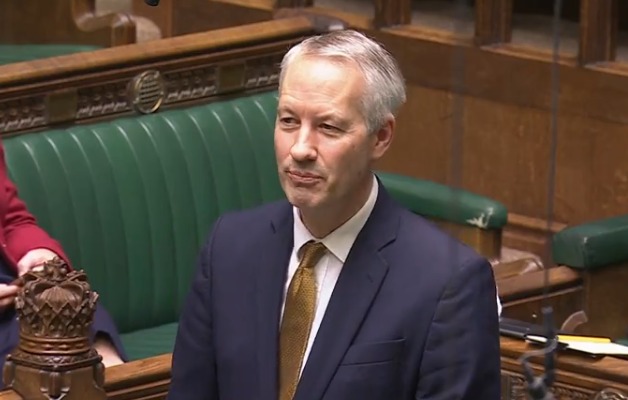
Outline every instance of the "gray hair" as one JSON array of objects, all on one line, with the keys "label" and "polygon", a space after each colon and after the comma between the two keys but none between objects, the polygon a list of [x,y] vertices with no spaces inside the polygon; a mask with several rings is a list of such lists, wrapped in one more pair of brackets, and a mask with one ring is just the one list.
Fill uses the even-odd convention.
[{"label": "gray hair", "polygon": [[286,71],[295,59],[301,56],[305,56],[329,58],[347,64],[355,65],[362,71],[366,85],[365,91],[362,95],[361,110],[366,122],[367,128],[370,133],[378,131],[384,124],[389,114],[396,115],[397,111],[406,101],[405,83],[397,62],[393,57],[383,46],[359,32],[352,30],[339,30],[321,35],[310,37],[290,49],[285,55],[282,61],[279,79],[279,87],[281,88]]}]

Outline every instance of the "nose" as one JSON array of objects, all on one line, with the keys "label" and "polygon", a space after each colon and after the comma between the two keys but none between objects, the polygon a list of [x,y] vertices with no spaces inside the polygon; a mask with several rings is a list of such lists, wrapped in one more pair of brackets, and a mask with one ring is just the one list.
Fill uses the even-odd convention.
[{"label": "nose", "polygon": [[293,159],[298,162],[311,161],[316,159],[317,155],[315,132],[306,126],[302,126],[295,138],[289,153]]}]

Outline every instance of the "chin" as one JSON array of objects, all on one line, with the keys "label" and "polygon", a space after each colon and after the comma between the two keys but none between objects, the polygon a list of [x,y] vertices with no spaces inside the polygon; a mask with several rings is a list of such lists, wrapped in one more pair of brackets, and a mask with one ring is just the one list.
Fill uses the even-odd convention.
[{"label": "chin", "polygon": [[317,208],[320,204],[320,200],[318,199],[310,193],[299,193],[293,190],[291,190],[286,193],[287,200],[295,207],[302,209],[310,209]]}]

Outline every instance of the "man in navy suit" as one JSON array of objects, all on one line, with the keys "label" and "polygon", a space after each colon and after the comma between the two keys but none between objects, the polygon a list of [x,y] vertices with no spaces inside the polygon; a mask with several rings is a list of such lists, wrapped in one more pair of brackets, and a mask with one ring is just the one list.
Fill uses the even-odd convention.
[{"label": "man in navy suit", "polygon": [[199,258],[199,266],[182,314],[173,357],[170,400],[387,400],[434,399],[495,400],[500,399],[500,365],[498,319],[495,283],[490,264],[472,250],[394,202],[372,172],[374,162],[382,157],[393,140],[396,112],[405,101],[405,84],[395,61],[385,49],[361,34],[348,29],[310,38],[288,51],[282,63],[275,140],[279,177],[288,200],[222,216],[215,224]]}]

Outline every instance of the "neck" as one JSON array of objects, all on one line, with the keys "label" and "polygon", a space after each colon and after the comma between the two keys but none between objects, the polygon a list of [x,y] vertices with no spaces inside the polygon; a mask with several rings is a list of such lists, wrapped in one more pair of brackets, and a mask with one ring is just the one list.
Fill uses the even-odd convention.
[{"label": "neck", "polygon": [[315,238],[322,239],[341,226],[354,216],[365,204],[370,194],[373,184],[373,178],[371,174],[368,174],[367,179],[361,187],[358,193],[354,196],[353,201],[347,202],[340,206],[331,206],[314,209],[300,209],[299,214],[304,225]]}]

